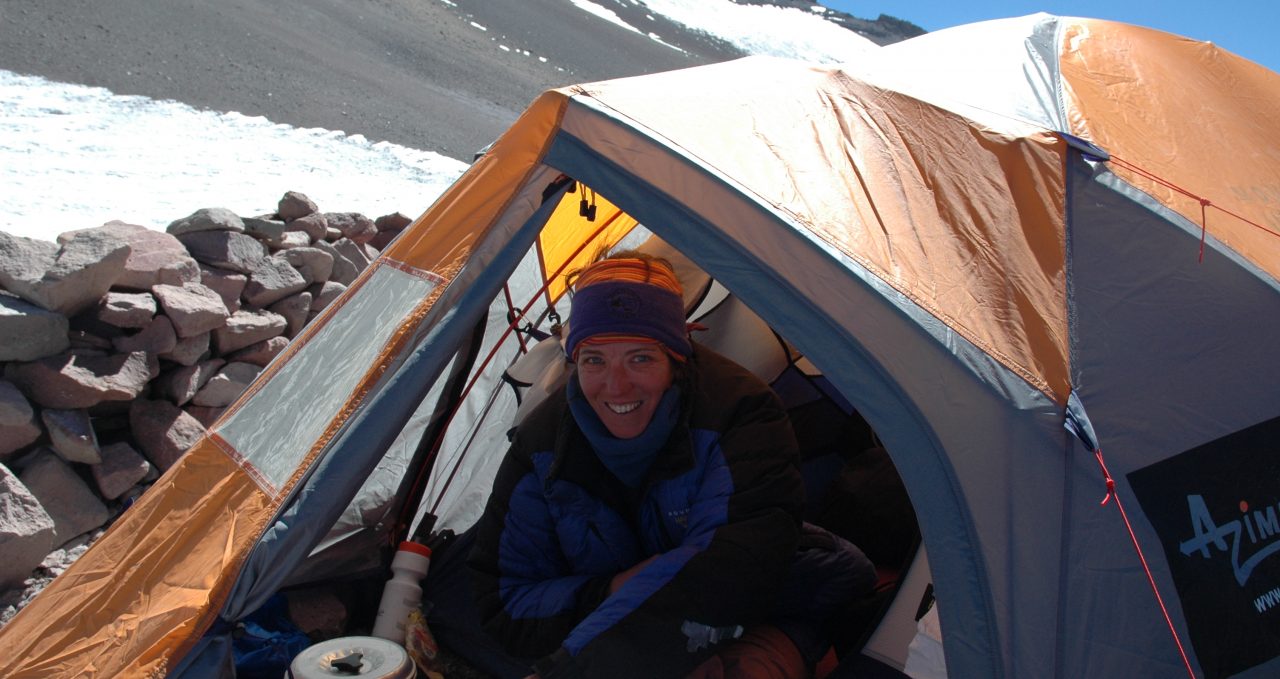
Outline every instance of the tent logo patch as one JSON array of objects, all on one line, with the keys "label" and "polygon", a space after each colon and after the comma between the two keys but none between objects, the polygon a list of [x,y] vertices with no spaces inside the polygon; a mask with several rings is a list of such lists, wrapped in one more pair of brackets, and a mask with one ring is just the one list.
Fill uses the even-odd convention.
[{"label": "tent logo patch", "polygon": [[1127,479],[1144,513],[1158,535],[1184,612],[1191,642],[1206,678],[1227,677],[1280,656],[1280,418],[1275,418],[1127,474]]},{"label": "tent logo patch", "polygon": [[[1271,504],[1263,509],[1250,511],[1248,500],[1239,501],[1240,518],[1217,525],[1202,495],[1192,495],[1187,497],[1194,536],[1180,544],[1181,553],[1186,556],[1198,551],[1203,558],[1213,558],[1215,553],[1230,554],[1233,572],[1238,584],[1242,586],[1246,585],[1255,568],[1265,559],[1280,551],[1280,523],[1277,519],[1277,507]],[[1260,540],[1265,546],[1258,547]],[[1253,553],[1248,555],[1251,545]]]}]

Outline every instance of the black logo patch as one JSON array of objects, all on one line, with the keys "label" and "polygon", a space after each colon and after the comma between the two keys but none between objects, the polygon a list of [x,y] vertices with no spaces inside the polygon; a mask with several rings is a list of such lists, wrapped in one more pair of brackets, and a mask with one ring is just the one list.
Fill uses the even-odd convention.
[{"label": "black logo patch", "polygon": [[1275,418],[1128,474],[1127,479],[1160,540],[1184,612],[1190,637],[1207,679],[1230,676],[1280,655],[1280,418]]}]

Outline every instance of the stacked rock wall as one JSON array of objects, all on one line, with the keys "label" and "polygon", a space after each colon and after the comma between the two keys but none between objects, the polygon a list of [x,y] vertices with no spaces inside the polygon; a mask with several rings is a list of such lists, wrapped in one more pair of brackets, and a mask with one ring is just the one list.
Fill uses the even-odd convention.
[{"label": "stacked rock wall", "polygon": [[59,571],[58,560],[73,556],[166,471],[302,328],[339,295],[411,220],[398,213],[372,220],[358,213],[322,213],[305,195],[290,191],[280,200],[277,214],[244,218],[222,208],[201,209],[170,224],[164,232],[116,221],[94,228],[62,233],[54,243],[0,234],[0,554],[0,622],[11,616],[24,588]]}]

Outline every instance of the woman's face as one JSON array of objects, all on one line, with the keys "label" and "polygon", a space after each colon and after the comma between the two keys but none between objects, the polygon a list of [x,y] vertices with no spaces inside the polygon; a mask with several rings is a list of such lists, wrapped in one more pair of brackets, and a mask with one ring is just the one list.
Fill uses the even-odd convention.
[{"label": "woman's face", "polygon": [[633,438],[641,434],[649,424],[665,391],[671,386],[673,379],[672,358],[656,343],[622,342],[580,346],[576,363],[579,382],[585,397],[595,413],[613,436],[623,439]]}]

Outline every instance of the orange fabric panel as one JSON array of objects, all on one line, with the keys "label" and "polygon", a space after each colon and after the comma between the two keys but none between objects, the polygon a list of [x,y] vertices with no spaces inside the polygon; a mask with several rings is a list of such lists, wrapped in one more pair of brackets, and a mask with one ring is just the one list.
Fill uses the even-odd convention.
[{"label": "orange fabric panel", "polygon": [[566,100],[565,95],[551,90],[537,98],[511,128],[457,181],[448,189],[384,252],[385,256],[434,273],[455,272],[466,261],[475,242],[506,208],[513,196],[512,187],[518,185],[540,162],[559,122]]},{"label": "orange fabric panel", "polygon": [[[602,251],[606,251],[625,237],[636,225],[636,221],[603,197],[580,185],[575,193],[564,195],[538,236],[544,275],[549,277],[548,294],[551,300],[557,300],[566,290],[565,275],[586,266]],[[589,221],[579,213],[584,191],[588,191],[588,202],[596,205],[596,220]]]},{"label": "orange fabric panel", "polygon": [[[1011,120],[1007,130],[992,130],[930,104],[859,82],[836,68],[797,69],[792,62],[750,59],[689,71],[583,86],[580,90],[630,119],[645,121],[652,134],[741,184],[746,193],[782,212],[846,256],[864,266],[1040,390],[1063,403],[1069,391],[1064,244],[1064,143],[1055,135]],[[675,173],[668,157],[647,154],[632,141],[569,115],[564,125],[600,139],[594,148],[673,195],[747,247],[765,253],[772,246],[767,237],[733,223],[733,215],[695,187],[702,178]]]},{"label": "orange fabric panel", "polygon": [[10,679],[61,676],[117,678],[162,676],[195,642],[221,608],[235,576],[276,507],[230,458],[204,437],[157,482],[81,557],[3,628],[4,653],[0,655],[0,675]]},{"label": "orange fabric panel", "polygon": [[[1081,19],[1063,28],[1061,70],[1072,133],[1095,142],[1118,159],[1136,166],[1244,219],[1210,208],[1207,212],[1207,231],[1272,275],[1280,278],[1280,125],[1280,74],[1205,42],[1200,42],[1145,28],[1111,22]],[[1196,224],[1202,224],[1201,202],[1114,163],[1109,164],[1112,171]],[[1250,151],[1238,154],[1222,154],[1222,139]],[[1187,257],[1195,257],[1197,250],[1191,245]]]}]

